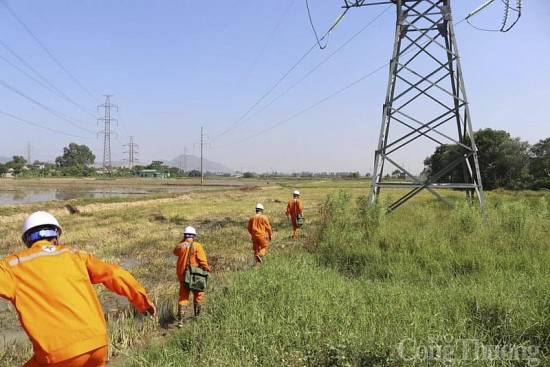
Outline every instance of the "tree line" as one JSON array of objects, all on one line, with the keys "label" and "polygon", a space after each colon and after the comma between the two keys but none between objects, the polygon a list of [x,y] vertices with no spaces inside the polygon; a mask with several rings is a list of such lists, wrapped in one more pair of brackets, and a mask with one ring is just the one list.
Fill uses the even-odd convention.
[{"label": "tree line", "polygon": [[[478,151],[478,157],[481,179],[484,189],[489,190],[500,188],[515,190],[520,189],[550,189],[550,138],[543,139],[532,145],[518,138],[513,138],[507,131],[488,129],[479,130],[473,134]],[[458,144],[440,145],[432,155],[424,160],[424,169],[423,174],[429,179],[435,175],[440,170],[465,152],[463,147]],[[462,166],[458,166],[437,182],[464,182]],[[466,140],[463,144],[469,146],[470,142]],[[470,166],[474,167],[473,161]]]},{"label": "tree line", "polygon": [[153,169],[163,173],[168,173],[170,177],[180,177],[184,176],[193,177],[200,177],[201,173],[197,170],[193,170],[184,173],[178,168],[165,166],[162,161],[153,161],[148,165],[136,165],[130,169],[127,167],[117,167],[105,172],[94,166],[95,160],[95,156],[89,147],[85,145],[79,145],[75,143],[71,143],[68,147],[64,147],[62,155],[55,158],[55,163],[41,162],[37,160],[32,163],[28,162],[23,156],[13,156],[11,161],[9,161],[4,164],[0,163],[0,176],[11,171],[15,177],[89,177],[104,173],[114,176],[133,176],[143,169]]},{"label": "tree line", "polygon": [[[543,139],[533,145],[512,136],[506,131],[487,128],[474,132],[474,137],[478,152],[478,159],[483,187],[487,190],[500,188],[516,190],[521,189],[550,189],[550,138]],[[4,164],[0,164],[0,176],[11,170],[18,177],[84,177],[98,175],[98,168],[94,167],[95,156],[87,146],[72,143],[67,147],[63,148],[63,153],[55,159],[55,163],[48,163],[36,161],[31,164],[22,156],[13,156],[12,160]],[[434,153],[424,160],[424,168],[422,175],[429,180],[460,155],[465,153],[464,148],[458,144],[448,144],[437,147]],[[197,170],[185,172],[175,167],[169,167],[161,161],[154,161],[147,165],[137,165],[131,168],[123,167],[118,167],[107,173],[116,176],[134,176],[142,169],[154,169],[163,173],[168,173],[170,177],[200,177],[201,173]],[[452,170],[444,177],[435,182],[464,182],[463,169],[459,166]],[[348,178],[360,178],[359,173],[351,173]],[[245,176],[256,177],[255,173],[247,172]],[[465,141],[464,145],[469,146],[470,142]],[[473,161],[470,166],[474,167]]]}]

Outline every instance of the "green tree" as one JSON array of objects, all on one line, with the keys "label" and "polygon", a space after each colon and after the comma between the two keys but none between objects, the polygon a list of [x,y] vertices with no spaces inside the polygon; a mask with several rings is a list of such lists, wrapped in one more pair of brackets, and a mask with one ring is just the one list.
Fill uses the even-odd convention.
[{"label": "green tree", "polygon": [[169,175],[170,173],[170,177],[176,178],[177,177],[183,177],[183,171],[180,169],[176,167],[170,167],[168,170]]},{"label": "green tree", "polygon": [[492,189],[500,187],[513,189],[526,187],[530,179],[528,174],[529,150],[529,146],[527,142],[523,142],[518,138],[512,138],[508,132],[501,130],[495,130],[488,128],[474,133],[474,137],[479,151],[478,155],[482,181],[485,188]]},{"label": "green tree", "polygon": [[94,174],[93,165],[95,160],[95,156],[87,146],[74,143],[70,143],[68,147],[63,148],[63,155],[56,158],[55,160],[56,164],[65,176],[88,176]]},{"label": "green tree", "polygon": [[11,161],[7,162],[6,165],[6,169],[13,169],[15,175],[19,175],[23,170],[27,163],[27,161],[24,157],[20,156],[13,156]]},{"label": "green tree", "polygon": [[201,173],[200,171],[195,169],[196,170],[192,170],[187,173],[188,177],[201,177]]},{"label": "green tree", "polygon": [[[474,137],[478,150],[478,160],[482,182],[485,189],[503,188],[516,189],[527,187],[531,179],[528,171],[529,157],[529,145],[518,138],[512,138],[508,132],[500,130],[494,130],[489,128],[475,132]],[[446,166],[467,152],[464,148],[457,144],[438,146],[433,155],[424,160],[425,168],[423,172],[430,180]],[[438,182],[460,182],[464,180],[463,169],[462,165],[458,165],[440,178]],[[469,146],[469,142],[463,144]],[[472,169],[474,164],[470,162]]]},{"label": "green tree", "polygon": [[[433,180],[433,178],[441,172],[444,168],[449,166],[454,161],[462,156],[464,148],[456,144],[445,144],[437,147],[433,155],[424,160],[424,168],[423,173],[429,180]],[[462,169],[462,165],[458,165],[443,175],[437,180],[434,182],[464,182],[464,175]]]},{"label": "green tree", "polygon": [[152,163],[145,168],[150,169],[152,169],[165,173],[169,171],[169,168],[166,164],[165,166],[163,161],[158,161],[158,160],[156,161],[152,161]]},{"label": "green tree", "polygon": [[545,188],[550,189],[550,138],[548,138],[539,141],[530,148],[530,156],[529,173],[533,176],[534,180],[532,187],[533,189]]}]

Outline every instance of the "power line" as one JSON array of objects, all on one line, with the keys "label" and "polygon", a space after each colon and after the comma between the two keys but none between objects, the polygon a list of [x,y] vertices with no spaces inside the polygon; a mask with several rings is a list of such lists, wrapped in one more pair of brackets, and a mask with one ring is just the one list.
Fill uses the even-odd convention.
[{"label": "power line", "polygon": [[[45,89],[49,91],[71,103],[79,108],[86,113],[95,118],[97,117],[94,115],[83,106],[74,101],[62,92],[56,88],[48,81],[44,77],[40,76],[43,80],[46,80],[46,83],[42,82],[31,75],[9,60],[0,54],[0,58],[26,76]],[[1,40],[0,44],[4,45],[4,47],[8,47]],[[39,75],[36,70],[32,69],[35,73]],[[24,60],[17,55],[20,60],[24,61]],[[25,61],[26,67],[31,67],[26,63]],[[14,53],[14,51],[10,49]]]},{"label": "power line", "polygon": [[232,96],[228,99],[232,100],[237,90],[239,90],[242,85],[248,78],[248,77],[260,58],[266,50],[268,45],[271,41],[279,28],[282,22],[288,13],[293,4],[295,0],[291,0],[291,1],[285,10],[283,14],[279,19],[276,25],[269,36],[267,40],[264,44],[261,50],[258,54],[255,59],[249,67],[247,71],[244,76],[238,84],[239,85],[235,90]]},{"label": "power line", "polygon": [[97,100],[95,96],[84,87],[61,63],[42,42],[38,38],[22,20],[15,12],[6,2],[5,0],[0,0],[0,1],[8,11],[19,23],[30,35],[41,47],[60,68],[87,94],[95,101]]},{"label": "power line", "polygon": [[[464,20],[472,27],[477,30],[488,32],[507,32],[513,28],[519,20],[521,16],[522,10],[522,0],[516,0],[516,8],[513,8],[511,4],[511,0],[501,0],[504,5],[504,13],[502,23],[500,29],[488,29],[479,27],[470,22],[470,18],[475,16],[487,8],[494,3],[494,0],[488,0],[483,4],[478,7],[469,13],[467,17]],[[517,16],[511,25],[507,25],[509,20],[510,11],[516,12]]]},{"label": "power line", "polygon": [[[389,62],[388,62],[351,83],[319,101],[314,103],[302,110],[291,116],[287,118],[256,133],[228,144],[218,146],[214,146],[213,149],[223,148],[228,147],[234,146],[242,142],[247,141],[253,138],[263,134],[294,119],[318,106],[343,92],[348,89],[354,86],[364,80],[389,66]],[[376,17],[373,21],[380,17],[383,13],[389,9],[389,7]],[[456,26],[466,20],[466,17],[454,25]],[[413,51],[410,50],[406,52],[403,54],[405,55]],[[357,36],[357,34],[352,37],[352,39]],[[359,33],[363,31],[361,30]],[[392,7],[393,5],[389,6]]]},{"label": "power line", "polygon": [[7,88],[11,90],[15,93],[28,100],[36,104],[47,111],[56,116],[76,127],[88,132],[95,133],[77,124],[72,121],[62,113],[46,106],[43,104],[28,96],[14,87],[1,80],[0,79],[0,84],[4,85]]},{"label": "power line", "polygon": [[215,147],[213,148],[220,148],[233,146],[240,143],[251,139],[260,135],[277,127],[286,123],[307,112],[320,105],[330,99],[336,96],[359,83],[365,79],[385,68],[390,64],[386,63],[375,70],[360,78],[328,96],[319,101],[314,103],[306,108],[298,112],[290,117],[259,132],[254,134],[235,142],[226,145]]},{"label": "power line", "polygon": [[320,42],[320,41],[331,34],[332,31],[340,22],[342,20],[349,9],[350,8],[346,8],[344,12],[340,15],[329,29],[321,39],[319,39],[312,20],[309,5],[308,0],[305,0],[309,19],[318,44],[320,48],[321,49],[325,49],[328,44],[328,40],[327,38],[327,42],[323,47]]},{"label": "power line", "polygon": [[318,44],[320,48],[320,49],[324,49],[328,44],[328,39],[327,42],[324,46],[322,45],[321,44],[314,25],[312,19],[308,0],[305,0],[309,21]]},{"label": "power line", "polygon": [[381,17],[384,13],[390,9],[394,5],[390,5],[379,14],[370,22],[357,32],[330,55],[318,64],[301,78],[284,91],[255,113],[247,118],[242,122],[247,122],[260,113],[266,110],[270,106],[285,95],[291,90],[295,88],[299,84],[324,64],[335,55],[339,52],[360,34]]},{"label": "power line", "polygon": [[[263,96],[238,119],[228,128],[214,138],[214,140],[224,135],[232,130],[248,116],[252,110],[258,106],[282,81],[310,54],[315,48],[317,46],[317,42],[276,82]],[[344,14],[349,10],[347,8],[337,19],[327,32],[323,36],[320,40],[322,40],[332,31],[342,18]]]},{"label": "power line", "polygon": [[0,111],[0,114],[2,114],[9,117],[27,124],[41,128],[47,130],[64,135],[79,138],[85,139],[89,139],[89,137],[85,137],[71,134],[61,131],[44,126],[27,120],[21,118],[3,111]]}]

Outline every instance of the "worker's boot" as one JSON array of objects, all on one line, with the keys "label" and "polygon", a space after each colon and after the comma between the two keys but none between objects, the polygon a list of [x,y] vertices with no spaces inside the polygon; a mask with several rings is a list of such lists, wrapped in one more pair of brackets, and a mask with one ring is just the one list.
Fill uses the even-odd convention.
[{"label": "worker's boot", "polygon": [[201,312],[201,304],[195,303],[194,304],[194,313],[195,317],[199,317]]},{"label": "worker's boot", "polygon": [[184,320],[185,310],[185,306],[180,304],[178,304],[178,322],[177,326],[181,328],[182,327],[184,326],[183,322]]}]

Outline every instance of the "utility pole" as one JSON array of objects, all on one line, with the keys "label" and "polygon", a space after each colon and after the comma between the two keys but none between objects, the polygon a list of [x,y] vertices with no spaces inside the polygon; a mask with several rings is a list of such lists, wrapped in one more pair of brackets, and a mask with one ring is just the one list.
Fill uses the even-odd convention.
[{"label": "utility pole", "polygon": [[27,146],[27,164],[32,164],[31,159],[31,143],[32,142],[28,141]]},{"label": "utility pole", "polygon": [[180,154],[179,159],[179,172],[182,177],[183,177],[184,173],[187,172],[187,148],[184,144],[183,163],[182,162],[182,157]]},{"label": "utility pole", "polygon": [[184,146],[184,157],[183,168],[184,172],[187,172],[187,148],[188,147]]},{"label": "utility pole", "polygon": [[201,125],[201,129],[200,148],[200,164],[201,184],[201,191],[203,187],[204,176],[203,167],[203,154],[204,142],[204,138],[205,134],[203,132],[203,128]]},{"label": "utility pole", "polygon": [[136,149],[140,146],[133,142],[133,136],[129,136],[130,141],[129,144],[123,146],[128,147],[128,151],[125,153],[128,153],[128,166],[129,170],[133,170],[131,169],[133,168],[135,163],[139,161],[136,157],[138,153]]},{"label": "utility pole", "polygon": [[[410,191],[389,206],[388,211],[394,210],[425,189],[452,208],[454,204],[438,193],[438,189],[464,190],[468,199],[476,194],[486,220],[485,199],[481,179],[477,148],[474,139],[469,110],[452,19],[450,0],[394,0],[388,1],[344,0],[346,8],[383,4],[395,4],[397,17],[392,57],[390,61],[386,98],[384,104],[378,145],[375,154],[370,204],[377,199],[382,189],[406,188]],[[417,176],[398,163],[402,157],[411,155],[420,149],[433,145],[437,148],[446,145],[456,145],[458,150],[445,166],[440,168],[426,179]],[[387,172],[391,172],[394,167],[405,173],[408,182],[397,182],[385,179],[384,170],[386,164],[390,165]]]},{"label": "utility pole", "polygon": [[111,121],[116,122],[118,120],[111,118],[111,109],[118,111],[118,107],[110,103],[110,98],[113,95],[105,95],[106,100],[103,105],[98,106],[98,110],[103,107],[104,111],[104,117],[97,120],[104,122],[104,130],[98,133],[104,136],[103,162],[103,168],[107,170],[110,174],[112,169],[111,154],[111,147],[110,143],[111,139],[111,134],[117,134],[110,130]]}]

